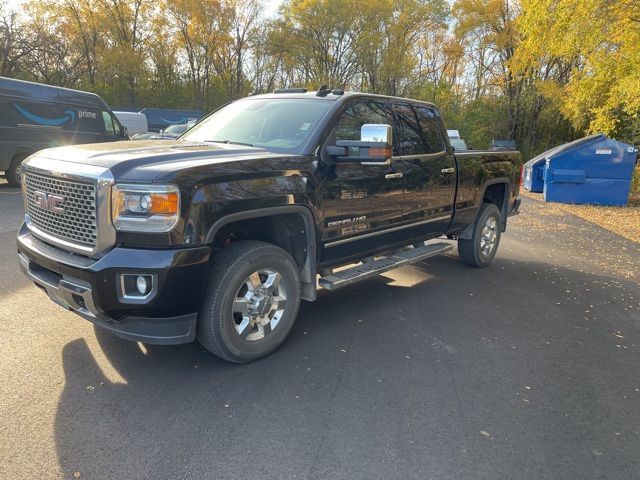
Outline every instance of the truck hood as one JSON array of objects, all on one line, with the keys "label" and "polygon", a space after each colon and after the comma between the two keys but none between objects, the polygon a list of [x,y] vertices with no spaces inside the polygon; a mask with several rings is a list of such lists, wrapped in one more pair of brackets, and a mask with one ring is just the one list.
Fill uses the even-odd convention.
[{"label": "truck hood", "polygon": [[291,155],[270,152],[261,148],[219,143],[199,143],[176,140],[151,140],[149,141],[128,141],[67,146],[39,151],[34,156],[39,158],[104,167],[110,169],[116,181],[139,182],[146,183],[171,180],[182,172],[205,167],[220,166],[220,170],[225,171],[224,164],[246,160],[258,161],[273,158],[291,157]]}]

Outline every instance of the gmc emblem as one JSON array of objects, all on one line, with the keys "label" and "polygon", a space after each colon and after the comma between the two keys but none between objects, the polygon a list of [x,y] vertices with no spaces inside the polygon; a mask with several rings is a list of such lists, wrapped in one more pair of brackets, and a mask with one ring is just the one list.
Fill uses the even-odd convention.
[{"label": "gmc emblem", "polygon": [[44,193],[45,192],[35,191],[34,194],[34,202],[37,207],[47,210],[54,213],[60,214],[64,214],[64,206],[65,198],[60,196]]}]

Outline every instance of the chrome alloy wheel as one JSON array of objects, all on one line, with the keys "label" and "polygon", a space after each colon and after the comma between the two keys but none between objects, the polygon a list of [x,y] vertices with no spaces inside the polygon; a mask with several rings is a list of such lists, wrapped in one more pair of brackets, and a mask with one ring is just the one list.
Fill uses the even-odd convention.
[{"label": "chrome alloy wheel", "polygon": [[498,226],[498,222],[494,216],[489,216],[486,220],[481,232],[480,245],[481,254],[486,257],[490,255],[495,247],[498,233],[497,230]]},{"label": "chrome alloy wheel", "polygon": [[269,269],[261,269],[246,277],[235,296],[232,309],[233,317],[236,331],[241,338],[248,341],[257,341],[266,337],[276,329],[285,311],[286,301],[286,286],[280,273]]}]

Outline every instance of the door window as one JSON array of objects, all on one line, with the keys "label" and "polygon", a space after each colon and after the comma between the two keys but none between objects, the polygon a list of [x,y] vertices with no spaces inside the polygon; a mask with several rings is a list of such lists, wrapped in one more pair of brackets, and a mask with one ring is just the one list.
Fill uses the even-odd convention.
[{"label": "door window", "polygon": [[360,140],[361,136],[361,127],[365,124],[388,124],[386,107],[383,103],[372,101],[360,101],[352,104],[346,109],[338,121],[333,131],[332,140]]},{"label": "door window", "polygon": [[104,121],[105,129],[106,133],[110,135],[116,135],[116,128],[114,124],[113,120],[109,112],[105,111],[102,111],[102,116]]}]

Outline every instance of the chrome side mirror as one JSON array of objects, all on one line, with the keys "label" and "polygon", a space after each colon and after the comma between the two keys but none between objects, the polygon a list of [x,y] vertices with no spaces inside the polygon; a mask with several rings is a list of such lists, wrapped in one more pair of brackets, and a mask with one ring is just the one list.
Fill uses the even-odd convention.
[{"label": "chrome side mirror", "polygon": [[361,128],[361,142],[377,142],[384,143],[390,146],[393,144],[392,137],[392,126],[385,124],[364,124]]},{"label": "chrome side mirror", "polygon": [[359,162],[363,164],[386,164],[390,163],[393,151],[392,144],[392,126],[385,124],[366,124],[361,127],[361,137],[360,141],[342,140],[336,141],[336,146],[344,149],[341,155],[337,149],[329,154],[335,153],[335,159],[339,162]]}]

